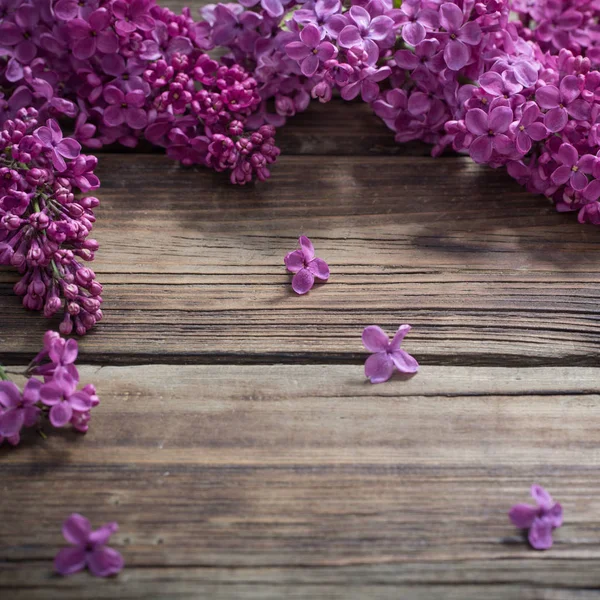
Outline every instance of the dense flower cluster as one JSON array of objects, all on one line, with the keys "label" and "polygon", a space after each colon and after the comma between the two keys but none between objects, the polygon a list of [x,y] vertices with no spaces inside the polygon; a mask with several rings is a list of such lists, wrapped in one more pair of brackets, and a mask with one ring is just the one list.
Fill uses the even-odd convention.
[{"label": "dense flower cluster", "polygon": [[[275,129],[269,125],[263,125],[256,131],[248,131],[245,120],[260,104],[256,81],[237,64],[230,66],[220,65],[205,54],[201,54],[194,62],[185,55],[176,53],[168,64],[165,60],[159,60],[149,66],[143,75],[144,80],[159,93],[154,102],[155,117],[144,133],[153,144],[167,148],[168,155],[186,164],[204,164],[218,171],[230,170],[232,183],[243,184],[252,180],[255,176],[262,181],[269,177],[268,165],[274,162],[279,153],[274,141]],[[116,97],[110,108],[106,109],[104,119],[113,108],[116,115],[113,121],[127,120],[127,113],[116,114],[131,92],[125,96],[116,88],[109,86],[105,91]]]},{"label": "dense flower cluster", "polygon": [[101,319],[102,286],[96,280],[94,272],[82,263],[93,260],[99,244],[89,237],[95,220],[93,210],[100,202],[93,196],[76,197],[77,192],[89,193],[99,187],[99,181],[93,172],[97,162],[96,157],[80,154],[80,144],[72,138],[64,138],[61,130],[56,121],[49,119],[45,125],[38,126],[37,110],[21,108],[14,120],[9,120],[0,126],[0,264],[14,266],[23,277],[14,285],[15,292],[23,298],[23,303],[29,310],[42,310],[45,316],[50,317],[62,310],[64,315],[60,328],[61,333],[70,334],[73,330],[81,336]]},{"label": "dense flower cluster", "polygon": [[275,116],[262,112],[263,119],[278,122],[306,106],[295,97],[307,99],[307,92],[324,103],[331,99],[336,88],[347,101],[361,96],[395,133],[397,142],[419,139],[434,144],[434,155],[448,146],[469,153],[476,161],[495,167],[506,165],[510,174],[532,191],[550,196],[560,210],[579,210],[579,220],[600,224],[598,147],[600,111],[600,75],[591,68],[600,62],[598,23],[600,4],[587,0],[530,2],[502,0],[465,1],[405,0],[397,5],[388,0],[374,0],[344,4],[338,0],[310,0],[301,4],[262,2],[259,8],[251,1],[245,0],[238,5],[218,5],[205,8],[202,15],[213,25],[212,43],[228,45],[236,59],[252,64],[263,98],[275,97]]},{"label": "dense flower cluster", "polygon": [[[550,196],[560,210],[579,210],[579,220],[600,223],[600,184],[597,179],[599,101],[597,67],[600,63],[599,4],[596,0],[405,0],[396,3],[391,0],[240,0],[239,4],[210,4],[201,10],[203,21],[195,22],[186,8],[179,16],[149,0],[49,0],[42,2],[10,0],[0,27],[0,51],[7,59],[0,63],[0,116],[13,117],[20,108],[35,107],[43,118],[61,116],[75,118],[75,138],[92,149],[116,142],[132,147],[142,138],[167,148],[168,154],[186,164],[197,163],[228,172],[235,183],[266,178],[279,151],[274,144],[272,128],[308,106],[311,97],[327,103],[337,89],[344,99],[363,98],[394,132],[398,142],[419,139],[434,144],[434,155],[449,146],[493,167],[506,165],[511,174],[530,189]],[[218,63],[205,53],[218,46],[229,51]]]},{"label": "dense flower cluster", "polygon": [[41,425],[41,418],[47,418],[53,427],[60,428],[70,423],[77,431],[84,433],[88,430],[91,410],[100,403],[94,386],[89,384],[78,390],[79,374],[75,364],[78,353],[78,345],[74,339],[65,340],[56,332],[48,331],[44,337],[42,350],[33,360],[24,374],[29,378],[22,391],[18,387],[15,383],[9,380],[4,369],[0,368],[0,443],[6,440],[10,445],[17,445],[20,441],[20,434],[22,429]]},{"label": "dense flower cluster", "polygon": [[[557,56],[537,54],[535,58],[540,66],[539,74],[533,83],[527,84],[516,79],[512,66],[505,63],[481,77],[480,85],[465,102],[465,113],[463,118],[448,123],[446,127],[451,136],[454,149],[468,152],[475,161],[496,167],[506,165],[510,174],[531,191],[543,194],[552,199],[560,211],[578,210],[580,222],[600,223],[600,166],[597,119],[600,114],[600,72],[591,70],[591,60],[575,56],[569,50],[561,50]],[[506,82],[502,90],[501,82]]]},{"label": "dense flower cluster", "polygon": [[234,183],[245,183],[255,176],[263,181],[269,174],[267,166],[274,161],[279,152],[274,143],[274,129],[270,127],[257,132],[249,131],[246,122],[261,104],[256,81],[237,63],[218,64],[204,53],[213,47],[209,35],[211,28],[207,22],[194,22],[186,8],[180,16],[156,5],[154,0],[57,0],[42,2],[27,0],[12,3],[0,24],[0,55],[7,55],[4,64],[0,58],[0,90],[4,90],[4,100],[0,94],[0,120],[13,117],[21,107],[35,107],[41,119],[67,117],[74,119],[75,138],[92,149],[116,142],[132,148],[142,139],[166,147],[170,155],[186,164],[200,163],[219,171],[228,170]]}]

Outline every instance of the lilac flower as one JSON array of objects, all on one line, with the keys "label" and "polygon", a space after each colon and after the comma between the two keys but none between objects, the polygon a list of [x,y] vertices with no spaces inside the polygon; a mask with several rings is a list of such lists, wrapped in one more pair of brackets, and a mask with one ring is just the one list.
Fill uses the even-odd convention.
[{"label": "lilac flower", "polygon": [[422,8],[420,2],[402,2],[401,10],[404,16],[400,21],[404,23],[402,27],[402,38],[410,45],[415,47],[422,42],[425,38],[427,31],[439,28],[439,16],[438,12],[427,8]]},{"label": "lilac flower", "polygon": [[343,28],[339,34],[338,39],[340,46],[344,48],[351,48],[358,47],[363,48],[369,52],[374,52],[377,48],[377,42],[381,42],[386,39],[391,31],[394,24],[393,20],[389,17],[385,15],[376,16],[373,20],[368,12],[365,8],[355,5],[344,15],[350,19],[350,24]]},{"label": "lilac flower", "polygon": [[68,21],[75,18],[80,17],[84,19],[88,17],[92,12],[98,8],[99,0],[59,0],[54,7],[55,15],[60,19]]},{"label": "lilac flower", "polygon": [[109,85],[104,90],[104,98],[109,105],[104,112],[103,119],[106,124],[110,126],[118,126],[125,123],[133,129],[143,129],[147,123],[147,116],[145,111],[141,107],[145,105],[145,98],[144,93],[140,90],[125,93],[116,87]]},{"label": "lilac flower", "polygon": [[519,122],[515,124],[515,134],[516,147],[519,152],[526,155],[531,149],[532,145],[532,141],[540,141],[544,139],[548,136],[548,131],[544,124],[538,121],[540,115],[540,111],[536,103],[530,102],[524,106],[521,118]]},{"label": "lilac flower", "polygon": [[311,23],[320,27],[326,25],[330,18],[335,15],[340,13],[341,8],[341,4],[340,0],[317,0],[313,9],[299,9],[294,12],[293,19],[297,22],[304,25]]},{"label": "lilac flower", "polygon": [[287,44],[285,48],[288,55],[291,58],[300,62],[301,72],[307,77],[312,77],[316,72],[319,66],[320,62],[332,59],[337,55],[337,49],[329,42],[325,41],[321,41],[321,32],[314,24],[307,24],[300,33],[300,40]]},{"label": "lilac flower", "polygon": [[119,35],[126,36],[134,32],[138,29],[145,32],[152,31],[155,26],[155,21],[150,15],[148,10],[151,0],[117,0],[112,4],[113,13],[117,19],[115,27]]},{"label": "lilac flower", "polygon": [[513,112],[509,107],[503,106],[498,106],[491,111],[488,116],[483,110],[476,108],[468,110],[465,117],[465,121],[468,131],[476,137],[472,142],[469,148],[469,153],[474,160],[479,163],[484,163],[488,161],[492,155],[493,149],[504,154],[510,147],[511,143],[509,138],[505,135],[513,119]]},{"label": "lilac flower", "polygon": [[570,75],[563,78],[560,84],[560,89],[553,85],[545,85],[537,89],[536,94],[536,100],[541,108],[548,110],[545,116],[544,123],[548,130],[554,133],[562,131],[566,125],[570,114],[574,118],[586,119],[589,114],[589,104],[581,99],[577,100],[581,92],[579,81],[574,75]]},{"label": "lilac flower", "polygon": [[464,23],[464,15],[460,8],[455,4],[448,2],[440,6],[440,24],[448,33],[448,41],[444,51],[444,58],[448,67],[453,70],[457,71],[464,67],[468,62],[471,56],[471,52],[468,46],[476,46],[481,41],[482,35],[481,28],[476,22],[472,21]]},{"label": "lilac flower", "polygon": [[[352,59],[356,65],[353,78],[345,85],[341,88],[341,95],[344,100],[352,100],[360,94],[363,100],[367,102],[372,102],[378,97],[379,91],[378,82],[382,81],[390,76],[392,70],[387,66],[377,68],[373,65],[376,63],[377,55],[373,55],[363,51],[363,56]],[[348,52],[349,57],[353,57],[353,51]]]},{"label": "lilac flower", "polygon": [[78,157],[81,149],[80,144],[75,140],[71,138],[63,138],[62,131],[55,120],[50,119],[46,122],[46,126],[42,126],[35,130],[34,135],[43,146],[51,151],[51,156],[54,167],[60,172],[64,172],[67,168],[65,158],[72,160]]},{"label": "lilac flower", "polygon": [[93,532],[90,522],[80,514],[74,513],[63,523],[62,532],[64,537],[73,547],[64,548],[55,556],[54,567],[56,572],[64,576],[73,574],[87,567],[94,576],[105,577],[117,574],[124,568],[124,562],[120,553],[106,545],[112,534],[118,531],[118,524],[114,522],[108,523]]},{"label": "lilac flower", "polygon": [[530,494],[538,505],[534,507],[526,504],[517,504],[512,507],[509,513],[510,520],[516,527],[529,530],[528,536],[529,542],[534,549],[541,550],[549,549],[553,545],[552,534],[553,529],[560,527],[563,522],[563,512],[560,503],[555,503],[548,492],[538,485],[532,485]]},{"label": "lilac flower", "polygon": [[0,381],[0,406],[4,408],[0,417],[0,436],[8,438],[15,436],[19,433],[23,426],[30,427],[34,425],[37,421],[40,411],[36,404],[39,400],[39,391],[42,384],[39,380],[33,378],[28,380],[22,394],[14,383],[10,381]]},{"label": "lilac flower", "polygon": [[40,15],[39,7],[33,4],[27,3],[21,3],[14,13],[15,23],[5,19],[0,25],[0,48],[5,47],[10,47],[15,58],[23,64],[28,64],[33,60],[38,52],[37,46],[34,42]]},{"label": "lilac flower", "polygon": [[287,4],[287,2],[280,0],[240,0],[240,4],[248,8],[252,7],[256,5],[260,2],[261,6],[265,11],[269,17],[276,18],[281,17],[284,12],[284,4]]},{"label": "lilac flower", "polygon": [[[425,40],[420,43],[414,48],[414,52],[407,50],[399,50],[394,55],[394,59],[396,63],[400,68],[412,71],[422,68],[427,72],[440,72],[445,66],[442,55],[439,51],[440,43],[434,39],[432,40]],[[439,58],[443,59],[441,64]]]},{"label": "lilac flower", "polygon": [[518,93],[523,89],[523,85],[517,82],[512,72],[508,70],[501,73],[498,73],[494,71],[490,71],[483,74],[479,79],[479,83],[482,89],[492,96],[502,96],[506,98]]},{"label": "lilac flower", "polygon": [[555,185],[561,185],[568,182],[574,190],[579,191],[583,190],[588,184],[588,180],[585,174],[592,173],[598,159],[594,156],[590,154],[586,154],[580,157],[578,152],[571,144],[563,143],[554,157],[561,165],[552,172],[551,179]]},{"label": "lilac flower", "polygon": [[400,326],[391,343],[387,334],[378,326],[369,326],[364,329],[362,336],[363,344],[367,350],[373,353],[365,363],[365,375],[373,383],[381,383],[387,381],[392,375],[395,368],[401,373],[416,373],[419,368],[417,361],[409,354],[400,348],[401,343],[405,336],[411,329],[410,325],[405,324]]},{"label": "lilac flower", "polygon": [[251,51],[252,42],[255,42],[258,37],[255,31],[262,21],[261,16],[254,12],[242,10],[241,12],[225,5],[218,4],[215,9],[215,16],[217,20],[212,33],[213,40],[215,44],[220,46],[227,45],[236,40],[238,45]]},{"label": "lilac flower", "polygon": [[305,294],[313,288],[315,277],[324,281],[329,279],[330,273],[328,265],[323,259],[315,257],[314,248],[312,243],[309,238],[302,235],[299,239],[301,249],[293,251],[287,254],[285,258],[285,263],[287,270],[295,274],[292,280],[292,287],[295,292],[300,295]]},{"label": "lilac flower", "polygon": [[116,52],[119,46],[117,37],[111,27],[111,15],[107,9],[103,8],[99,8],[90,14],[87,20],[80,18],[76,18],[69,21],[68,27],[70,36],[74,40],[73,51],[73,55],[80,60],[85,60],[92,57],[98,51],[108,54]]},{"label": "lilac flower", "polygon": [[76,392],[77,382],[79,380],[63,373],[56,373],[51,381],[42,385],[39,391],[39,395],[43,404],[51,407],[49,417],[51,424],[55,427],[59,428],[64,426],[71,420],[74,410],[82,412],[88,411],[92,407],[92,403],[89,393],[82,390]]}]

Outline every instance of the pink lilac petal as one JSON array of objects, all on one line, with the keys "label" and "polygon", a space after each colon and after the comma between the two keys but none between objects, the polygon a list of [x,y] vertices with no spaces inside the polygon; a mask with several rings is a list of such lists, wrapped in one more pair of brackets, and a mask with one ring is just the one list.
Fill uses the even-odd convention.
[{"label": "pink lilac petal", "polygon": [[470,59],[471,53],[468,47],[464,43],[459,40],[450,40],[444,49],[444,58],[448,67],[454,71],[458,71],[466,65]]},{"label": "pink lilac petal", "polygon": [[112,534],[116,533],[118,530],[118,524],[115,522],[111,522],[102,526],[98,529],[89,533],[88,539],[90,543],[101,545],[105,545],[108,541]]},{"label": "pink lilac petal", "polygon": [[307,268],[303,268],[296,273],[292,279],[292,288],[297,294],[301,295],[305,294],[313,288],[314,284],[314,275]]},{"label": "pink lilac petal", "polygon": [[509,510],[509,517],[511,521],[517,528],[524,529],[528,529],[532,524],[538,513],[538,508],[527,504],[516,504]]},{"label": "pink lilac petal", "polygon": [[56,556],[54,562],[54,568],[57,573],[64,576],[70,575],[80,571],[86,567],[86,552],[84,548],[78,546],[76,547],[69,547],[61,549]]},{"label": "pink lilac petal", "polygon": [[73,409],[70,403],[65,401],[61,401],[53,405],[50,410],[49,414],[49,418],[52,425],[57,428],[60,428],[64,426],[69,422],[71,418],[73,413]]},{"label": "pink lilac petal", "polygon": [[405,336],[411,331],[412,327],[407,324],[402,324],[398,329],[394,337],[389,345],[390,350],[398,350]]},{"label": "pink lilac petal", "polygon": [[424,40],[426,35],[426,31],[423,25],[420,22],[416,21],[414,22],[409,22],[404,25],[402,29],[402,37],[408,44],[412,46],[416,46]]},{"label": "pink lilac petal", "polygon": [[323,259],[315,258],[308,263],[307,267],[310,272],[316,277],[320,279],[325,281],[329,279],[330,274],[330,270],[328,265]]},{"label": "pink lilac petal", "polygon": [[310,48],[316,48],[321,40],[321,34],[319,30],[316,26],[312,24],[307,24],[304,28],[300,33],[300,38],[303,43]]},{"label": "pink lilac petal", "polygon": [[7,408],[13,408],[18,406],[21,400],[21,392],[15,383],[11,381],[0,381],[0,406]]},{"label": "pink lilac petal", "polygon": [[553,543],[552,534],[552,523],[547,519],[538,517],[533,522],[530,528],[529,527],[528,540],[532,547],[538,550],[546,550],[552,547]]},{"label": "pink lilac petal", "polygon": [[82,545],[86,544],[91,533],[92,529],[90,521],[80,514],[74,513],[63,523],[62,530],[63,537],[70,543],[76,545]]},{"label": "pink lilac petal", "polygon": [[315,255],[314,247],[310,239],[304,235],[299,237],[299,241],[304,257],[307,262],[313,259]]},{"label": "pink lilac petal", "polygon": [[469,152],[474,161],[481,164],[488,162],[492,154],[493,149],[490,137],[482,135],[473,141],[469,148]]},{"label": "pink lilac petal", "polygon": [[366,349],[371,352],[377,352],[386,351],[389,346],[389,339],[387,334],[378,326],[372,325],[374,326],[369,326],[364,329],[362,335],[362,342]]},{"label": "pink lilac petal", "polygon": [[467,111],[465,118],[465,122],[468,130],[472,133],[479,136],[488,134],[489,130],[488,123],[488,115],[481,109],[475,108]]},{"label": "pink lilac petal", "polygon": [[124,563],[122,555],[111,547],[101,546],[96,548],[90,553],[87,556],[86,562],[89,569],[92,574],[99,577],[105,577],[117,574],[123,569]]},{"label": "pink lilac petal", "polygon": [[530,491],[531,496],[540,507],[547,509],[551,507],[554,503],[554,502],[551,496],[541,485],[537,484],[532,484]]},{"label": "pink lilac petal", "polygon": [[291,252],[286,255],[284,260],[287,270],[293,273],[296,273],[301,270],[304,266],[304,256],[302,250],[296,250]]},{"label": "pink lilac petal", "polygon": [[365,361],[365,375],[373,384],[382,383],[390,379],[394,370],[394,363],[388,352],[378,352],[372,355]]},{"label": "pink lilac petal", "polygon": [[419,366],[417,361],[412,356],[402,349],[391,351],[389,355],[394,363],[399,372],[406,373],[415,373],[419,370]]},{"label": "pink lilac petal", "polygon": [[25,415],[23,410],[16,408],[7,410],[0,415],[0,435],[4,437],[10,437],[18,434],[24,425]]}]

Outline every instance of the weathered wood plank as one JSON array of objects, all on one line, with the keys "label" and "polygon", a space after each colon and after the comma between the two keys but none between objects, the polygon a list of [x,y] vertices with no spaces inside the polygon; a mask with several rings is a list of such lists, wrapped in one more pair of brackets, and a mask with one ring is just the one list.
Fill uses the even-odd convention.
[{"label": "weathered wood plank", "polygon": [[[97,235],[102,247],[94,266],[105,286],[105,321],[81,344],[88,360],[192,362],[213,361],[327,360],[359,362],[363,353],[359,334],[364,326],[375,322],[390,329],[405,321],[417,326],[406,344],[424,363],[537,364],[596,365],[599,350],[598,307],[600,271],[600,240],[594,227],[579,225],[572,216],[556,214],[544,201],[527,193],[501,172],[482,169],[466,158],[428,159],[416,157],[328,157],[283,157],[269,183],[239,189],[228,184],[222,176],[199,169],[183,169],[162,156],[102,155],[100,162],[102,208],[98,212]],[[10,290],[14,274],[0,272],[0,342],[6,361],[21,361],[36,351],[42,331],[55,323],[25,312]],[[282,260],[301,233],[309,234],[332,268],[332,279],[303,298],[292,294]]]},{"label": "weathered wood plank", "polygon": [[[366,384],[359,366],[152,366],[83,368],[82,379],[96,381],[103,401],[85,438],[74,434],[52,435],[45,441],[34,438],[18,449],[0,448],[4,484],[0,536],[0,595],[9,590],[11,598],[107,598],[311,598],[374,598],[452,598],[476,598],[484,588],[491,598],[593,598],[600,587],[600,485],[596,474],[599,458],[600,370],[595,368],[529,369],[425,367],[421,373],[405,382],[397,377],[382,387]],[[51,559],[61,543],[60,520],[76,509],[98,523],[116,518],[122,528],[113,540],[126,557],[128,568],[117,580],[93,585],[85,574],[62,581],[51,576]],[[547,486],[565,508],[565,525],[555,533],[555,547],[545,554],[531,551],[505,517],[512,502],[524,501],[533,480]]]}]

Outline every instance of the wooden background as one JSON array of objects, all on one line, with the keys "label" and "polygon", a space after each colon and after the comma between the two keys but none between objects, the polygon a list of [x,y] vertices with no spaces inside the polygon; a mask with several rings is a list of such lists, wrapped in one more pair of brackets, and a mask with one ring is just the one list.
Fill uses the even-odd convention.
[{"label": "wooden background", "polygon": [[[159,154],[101,154],[98,172],[102,182],[96,234],[102,246],[94,266],[105,288],[105,320],[81,342],[82,380],[96,383],[102,400],[86,437],[61,431],[45,441],[33,435],[19,448],[0,447],[0,597],[10,600],[91,598],[256,600],[287,599],[377,600],[600,599],[599,359],[600,231],[554,211],[544,199],[527,194],[504,174],[479,167],[464,157],[429,158],[423,145],[396,146],[390,133],[362,105],[337,103],[313,107],[281,130],[278,141],[284,151],[269,183],[237,188],[220,175],[201,169],[184,169]],[[97,580],[85,573],[64,579],[52,575],[52,559],[63,543],[59,525],[73,510],[87,515],[95,525],[117,519],[121,528],[112,541],[125,557],[126,569],[115,579]],[[391,332],[403,321],[415,326],[404,345],[424,366],[416,377],[373,386],[364,381],[362,327],[376,322]],[[11,291],[14,273],[0,271],[0,354],[5,364],[24,365],[38,349],[44,330],[57,324],[25,311]],[[512,503],[526,500],[531,482],[544,484],[564,506],[566,524],[556,532],[552,551],[533,552],[505,516]],[[282,260],[304,232],[331,266],[332,279],[301,298],[292,293]]]}]

